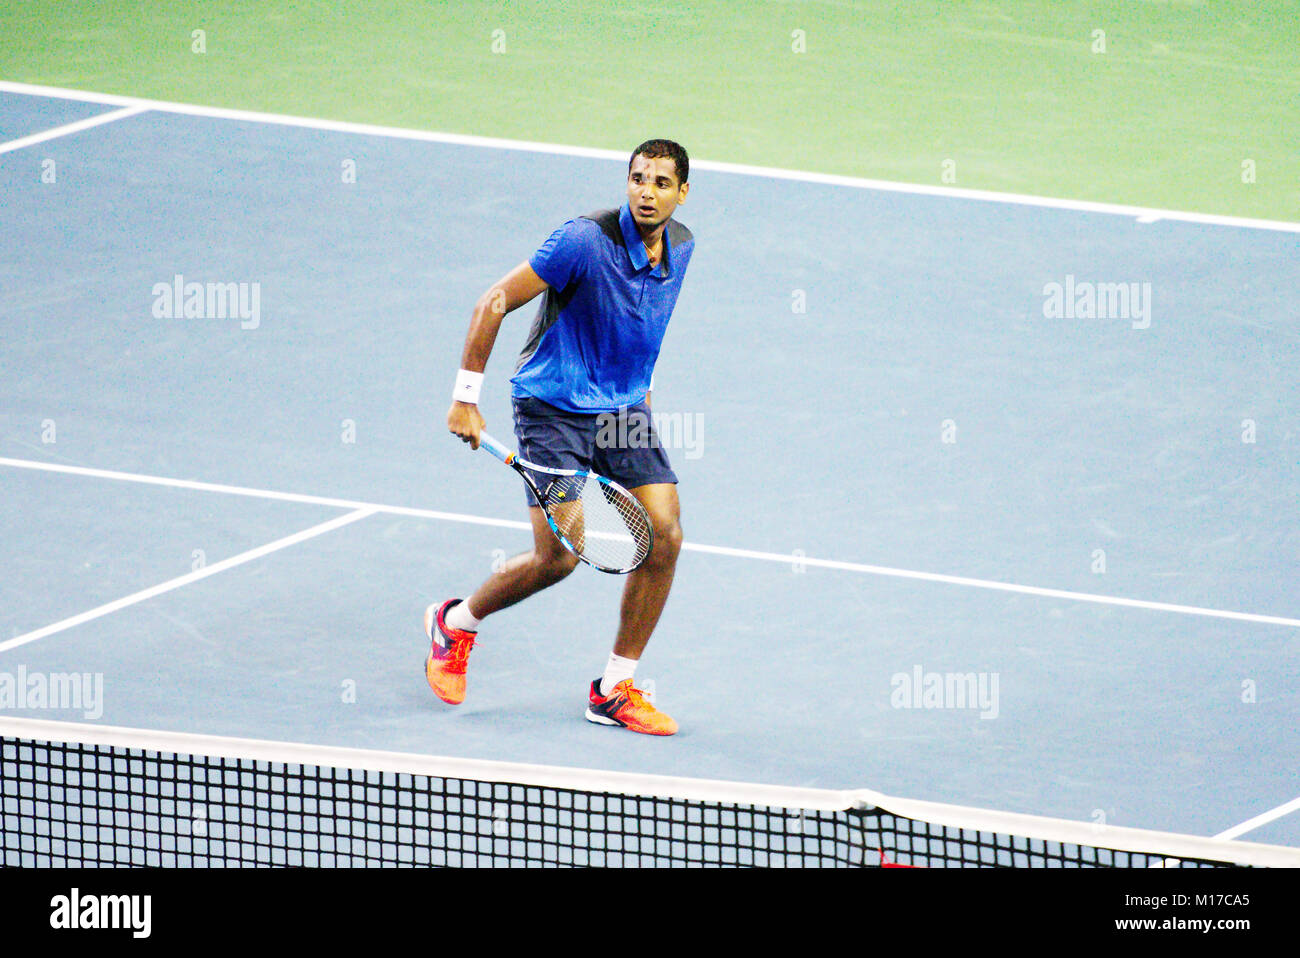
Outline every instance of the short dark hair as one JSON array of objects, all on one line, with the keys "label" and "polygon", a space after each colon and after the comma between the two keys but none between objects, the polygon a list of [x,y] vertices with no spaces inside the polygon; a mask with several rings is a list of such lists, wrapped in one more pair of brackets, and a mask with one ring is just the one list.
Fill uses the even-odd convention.
[{"label": "short dark hair", "polygon": [[633,160],[639,155],[650,159],[668,157],[674,161],[680,185],[688,182],[689,172],[689,159],[685,148],[674,141],[663,139],[652,139],[646,141],[636,148],[629,159],[628,169],[630,174]]}]

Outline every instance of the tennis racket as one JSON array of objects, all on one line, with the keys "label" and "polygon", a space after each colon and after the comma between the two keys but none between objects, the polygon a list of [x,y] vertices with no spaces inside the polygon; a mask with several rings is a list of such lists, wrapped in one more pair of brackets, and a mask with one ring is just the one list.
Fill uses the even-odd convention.
[{"label": "tennis racket", "polygon": [[603,476],[586,471],[553,469],[524,461],[484,431],[479,437],[480,447],[514,469],[524,480],[543,509],[550,528],[566,549],[582,561],[603,572],[625,574],[637,569],[650,553],[653,543],[653,530],[649,516],[642,504],[622,486]]}]

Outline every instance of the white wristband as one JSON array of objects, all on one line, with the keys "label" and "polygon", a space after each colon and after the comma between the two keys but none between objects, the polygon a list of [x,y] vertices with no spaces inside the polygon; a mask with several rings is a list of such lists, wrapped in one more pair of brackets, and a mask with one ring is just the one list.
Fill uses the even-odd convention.
[{"label": "white wristband", "polygon": [[460,369],[457,375],[453,393],[453,400],[472,404],[478,404],[481,387],[484,377],[483,373]]}]

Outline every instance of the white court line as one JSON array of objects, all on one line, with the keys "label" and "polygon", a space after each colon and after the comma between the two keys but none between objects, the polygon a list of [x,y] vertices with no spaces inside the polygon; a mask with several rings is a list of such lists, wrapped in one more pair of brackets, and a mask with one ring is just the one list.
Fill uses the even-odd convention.
[{"label": "white court line", "polygon": [[[687,551],[823,568],[1087,602],[1300,628],[1300,619],[1206,608],[1047,588],[865,564],[686,542],[682,548]],[[0,466],[4,466],[196,490],[384,513],[531,531],[531,526],[525,522],[301,494],[281,492],[35,461],[0,457]]]},{"label": "white court line", "polygon": [[1300,810],[1300,797],[1261,814],[1228,829],[1214,836],[1215,839],[1234,839],[1241,835],[1292,813]]},{"label": "white court line", "polygon": [[149,108],[143,105],[133,105],[126,108],[101,114],[0,144],[0,154],[9,152],[125,118],[147,112]]},{"label": "white court line", "polygon": [[95,619],[169,591],[173,590],[268,554],[341,527],[374,514],[375,509],[359,508],[354,511],[277,540],[220,561],[200,569],[44,627],[0,643],[0,653],[24,645]]},{"label": "white court line", "polygon": [[190,480],[186,480],[28,460],[0,457],[0,466],[8,466],[177,488],[349,509],[368,509],[377,512],[532,531],[530,523],[516,520],[508,520],[415,508],[392,506],[331,497],[275,491]]},{"label": "white court line", "polygon": [[868,564],[809,558],[707,545],[687,544],[682,548],[703,552],[841,570],[1017,593],[1127,607],[1295,627],[1300,628],[1300,618],[1293,618],[1231,611],[1032,586],[973,578],[884,567]]},{"label": "white court line", "polygon": [[[318,129],[333,132],[445,143],[491,149],[503,149],[611,160],[626,164],[628,152],[622,151],[457,134],[189,104],[28,84],[0,81],[0,92],[138,107],[160,112]],[[872,190],[996,202],[1136,217],[1145,224],[1165,220],[1300,233],[1300,223],[1161,209],[1100,202],[907,183],[697,159],[692,159],[691,166],[696,169]]]}]

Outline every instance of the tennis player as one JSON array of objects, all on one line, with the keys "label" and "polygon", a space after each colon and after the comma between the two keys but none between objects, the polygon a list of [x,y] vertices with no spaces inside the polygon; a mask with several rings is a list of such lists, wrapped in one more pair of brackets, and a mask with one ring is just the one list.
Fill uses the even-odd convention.
[{"label": "tennis player", "polygon": [[[551,468],[592,470],[622,484],[644,505],[654,529],[653,547],[645,562],[626,577],[616,638],[603,675],[590,683],[586,719],[656,736],[675,734],[678,725],[634,686],[634,672],[668,598],[682,541],[677,479],[654,431],[649,409],[653,369],[695,245],[691,231],[671,217],[688,195],[689,160],[686,151],[676,142],[654,138],[638,146],[629,160],[625,205],[568,220],[526,261],[508,273],[476,302],[446,423],[450,431],[477,450],[485,422],[476,405],[484,371],[504,316],[542,294],[543,298],[511,380],[515,430],[520,458]],[[465,698],[467,662],[482,619],[566,578],[579,561],[552,535],[543,511],[529,491],[529,514],[534,537],[533,550],[511,558],[466,599],[449,599],[426,609],[423,626],[432,646],[425,668],[429,685],[445,703],[460,704]]]}]

